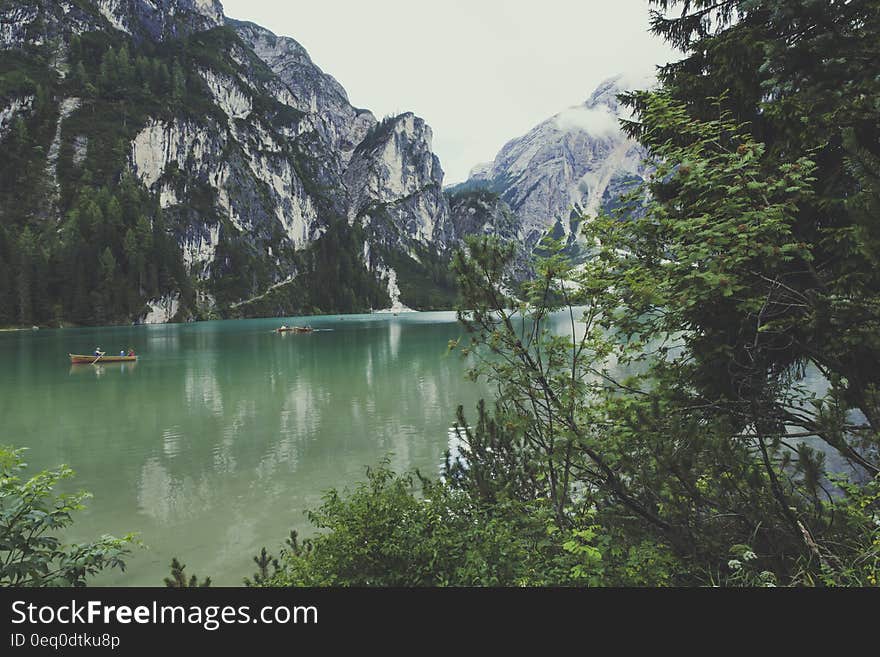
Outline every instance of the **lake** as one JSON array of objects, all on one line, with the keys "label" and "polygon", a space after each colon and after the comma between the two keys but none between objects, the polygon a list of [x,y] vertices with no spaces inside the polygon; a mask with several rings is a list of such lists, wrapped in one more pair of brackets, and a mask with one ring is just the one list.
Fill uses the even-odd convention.
[{"label": "lake", "polygon": [[[464,379],[465,365],[457,354],[447,354],[447,342],[463,334],[453,312],[391,315],[333,316],[284,321],[312,325],[318,332],[302,335],[273,333],[279,319],[209,322],[192,324],[0,333],[0,443],[27,447],[28,472],[65,463],[77,472],[68,490],[85,489],[95,494],[64,539],[71,541],[136,531],[149,549],[136,549],[124,574],[114,570],[91,581],[96,585],[160,586],[174,555],[201,577],[210,576],[216,585],[237,585],[255,570],[252,558],[264,546],[275,552],[293,527],[305,535],[313,531],[303,512],[318,505],[326,489],[346,487],[364,479],[364,468],[388,456],[394,470],[438,474],[459,403],[472,412],[484,389]],[[98,345],[110,355],[133,346],[140,358],[136,364],[69,365],[68,352],[90,354]]]}]

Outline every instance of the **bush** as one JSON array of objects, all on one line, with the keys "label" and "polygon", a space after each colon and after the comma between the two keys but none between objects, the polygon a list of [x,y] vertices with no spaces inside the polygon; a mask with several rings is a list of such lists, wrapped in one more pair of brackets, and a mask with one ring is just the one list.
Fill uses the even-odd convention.
[{"label": "bush", "polygon": [[264,552],[254,559],[261,571],[245,583],[260,586],[376,586],[380,587],[437,586],[547,586],[660,584],[666,579],[666,559],[661,550],[643,543],[636,551],[612,546],[613,540],[586,513],[579,522],[561,531],[554,523],[550,507],[543,501],[528,503],[510,499],[487,503],[453,484],[421,479],[421,496],[416,493],[414,476],[394,474],[385,464],[367,471],[367,479],[352,491],[327,493],[320,508],[308,514],[313,524],[326,532],[301,542],[294,532],[278,559]]},{"label": "bush", "polygon": [[108,568],[125,569],[124,555],[129,554],[134,538],[131,534],[118,538],[106,535],[87,543],[64,545],[57,536],[59,532],[72,524],[72,513],[84,508],[83,502],[91,496],[87,493],[59,494],[53,492],[58,483],[73,476],[73,470],[63,465],[51,470],[44,470],[25,480],[20,476],[27,466],[22,459],[23,449],[0,447],[0,586],[38,587],[49,586],[85,586],[86,578]]}]

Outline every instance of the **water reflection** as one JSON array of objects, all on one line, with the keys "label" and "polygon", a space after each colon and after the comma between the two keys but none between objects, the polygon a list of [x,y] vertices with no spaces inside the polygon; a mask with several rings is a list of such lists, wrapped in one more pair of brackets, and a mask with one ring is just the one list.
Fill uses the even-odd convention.
[{"label": "water reflection", "polygon": [[[30,447],[29,462],[36,468],[67,462],[78,472],[72,487],[89,489],[96,495],[68,538],[77,540],[98,534],[138,531],[150,550],[136,555],[126,573],[103,576],[98,584],[159,585],[173,555],[222,584],[236,584],[251,571],[251,557],[264,545],[276,547],[291,528],[309,530],[303,511],[320,503],[320,496],[329,487],[344,487],[363,479],[363,468],[391,453],[394,468],[437,472],[447,445],[447,431],[459,402],[472,409],[482,391],[464,380],[462,362],[444,356],[447,340],[461,335],[452,313],[406,317],[310,318],[314,327],[332,329],[304,336],[272,333],[276,320],[90,330],[41,331],[38,338],[0,337],[0,407],[8,433],[1,440]],[[139,362],[70,367],[65,355],[79,344],[131,344],[141,357]]]},{"label": "water reflection", "polygon": [[87,376],[100,377],[112,372],[121,375],[132,374],[138,365],[137,361],[132,362],[114,363],[97,363],[93,365],[84,364],[70,365],[68,373],[71,376]]}]

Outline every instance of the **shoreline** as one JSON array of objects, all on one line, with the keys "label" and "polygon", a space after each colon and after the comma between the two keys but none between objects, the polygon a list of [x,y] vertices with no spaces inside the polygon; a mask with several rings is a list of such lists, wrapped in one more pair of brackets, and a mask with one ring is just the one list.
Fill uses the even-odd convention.
[{"label": "shoreline", "polygon": [[100,325],[66,325],[59,327],[50,326],[30,327],[8,327],[0,328],[0,333],[25,332],[34,332],[42,330],[86,329],[101,328],[138,328],[152,326],[166,326],[208,322],[229,321],[278,320],[306,320],[318,317],[335,317],[378,316],[396,316],[413,315],[446,312],[456,312],[456,308],[421,310],[405,307],[395,309],[389,308],[363,312],[322,314],[318,315],[313,314],[282,316],[243,317],[221,317],[191,321],[172,321],[152,324],[144,323],[127,323]]}]

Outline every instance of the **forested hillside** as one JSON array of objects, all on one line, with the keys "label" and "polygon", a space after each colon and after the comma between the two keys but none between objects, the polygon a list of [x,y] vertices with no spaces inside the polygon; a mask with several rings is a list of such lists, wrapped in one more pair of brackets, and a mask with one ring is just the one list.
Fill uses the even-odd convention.
[{"label": "forested hillside", "polygon": [[[423,284],[436,278],[421,260],[447,262],[455,239],[442,190],[442,169],[431,149],[431,128],[409,112],[378,122],[369,111],[351,107],[343,88],[314,64],[300,44],[253,25],[224,19],[219,3],[166,0],[160,3],[77,0],[25,2],[6,0],[0,8],[4,29],[0,60],[0,138],[6,155],[0,167],[0,325],[70,325],[327,312],[355,312],[389,306],[401,292],[390,281],[400,280],[410,305],[451,303],[449,291],[424,296]],[[396,275],[391,259],[412,273],[419,282]]]}]

